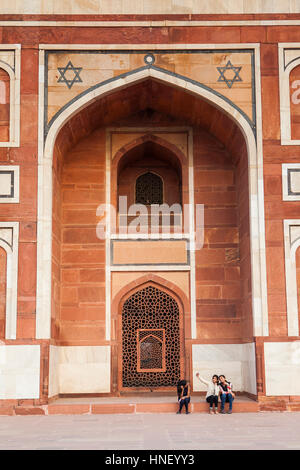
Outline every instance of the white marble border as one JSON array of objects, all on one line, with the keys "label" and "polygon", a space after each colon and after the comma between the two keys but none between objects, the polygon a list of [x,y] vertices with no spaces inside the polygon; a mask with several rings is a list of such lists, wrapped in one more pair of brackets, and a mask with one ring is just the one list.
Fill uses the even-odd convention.
[{"label": "white marble border", "polygon": [[72,51],[89,50],[93,51],[102,50],[128,50],[132,51],[139,50],[180,50],[213,50],[211,51],[222,49],[254,49],[259,48],[259,44],[255,43],[230,43],[226,44],[222,43],[218,44],[217,43],[211,44],[196,43],[190,44],[169,44],[165,43],[149,44],[146,43],[142,44],[127,44],[121,43],[119,44],[40,44],[39,47],[40,51],[47,50],[49,51],[54,50],[65,50]]},{"label": "white marble border", "polygon": [[288,179],[288,170],[296,170],[300,171],[300,164],[298,163],[292,163],[290,164],[282,164],[282,183],[283,201],[300,201],[300,193],[299,195],[295,194],[289,194]]},{"label": "white marble border", "polygon": [[184,15],[216,14],[223,15],[235,14],[239,15],[252,14],[267,14],[271,15],[280,13],[285,14],[300,13],[300,8],[297,0],[224,0],[200,2],[197,0],[160,0],[162,1],[144,0],[137,1],[129,0],[119,0],[114,2],[101,0],[94,0],[91,2],[82,1],[70,2],[67,0],[49,0],[45,2],[44,0],[23,0],[19,2],[8,0],[2,0],[0,10],[0,14],[45,15],[94,15],[171,15],[177,14]]},{"label": "white marble border", "polygon": [[300,26],[300,20],[227,20],[195,21],[157,20],[143,21],[139,20],[133,21],[50,21],[52,20],[47,21],[0,21],[0,27],[79,27],[84,28],[99,27],[103,28],[107,27],[111,28],[114,27],[118,28],[147,27],[210,27],[255,26]]},{"label": "white marble border", "polygon": [[20,169],[19,165],[0,165],[0,172],[1,174],[1,170],[8,171],[13,171],[14,173],[14,197],[8,198],[9,197],[4,197],[0,195],[0,204],[13,203],[19,203],[19,179]]},{"label": "white marble border", "polygon": [[[86,94],[67,107],[56,119],[49,130],[44,149],[42,140],[43,132],[43,120],[44,112],[42,91],[44,86],[43,79],[43,51],[40,51],[40,86],[39,109],[39,163],[38,204],[38,230],[37,297],[36,332],[38,338],[50,338],[51,300],[51,238],[52,216],[52,157],[55,140],[60,129],[73,115],[99,98],[104,96],[113,91],[150,78],[181,88],[206,100],[230,116],[240,128],[245,138],[248,152],[249,177],[250,220],[252,296],[253,318],[253,336],[268,336],[267,284],[266,278],[265,237],[262,140],[261,106],[260,71],[260,48],[258,44],[252,47],[255,52],[256,67],[255,74],[256,79],[257,127],[257,145],[250,125],[237,109],[210,91],[193,84],[183,79],[171,76],[154,69],[146,69],[115,80]],[[248,44],[237,44],[237,48],[249,48]],[[136,45],[127,45],[127,49],[134,50]],[[222,48],[227,49],[233,45],[223,44]],[[184,49],[189,49],[191,45],[186,45]],[[207,49],[212,49],[213,45],[208,45]],[[152,49],[164,46],[155,45]]]},{"label": "white marble border", "polygon": [[[6,293],[5,336],[6,339],[16,339],[17,313],[17,297],[18,275],[18,252],[19,230],[19,222],[10,222],[12,221],[5,222],[1,221],[0,224],[0,245],[5,251],[7,256],[6,263],[7,267],[6,284]],[[6,232],[5,234],[6,229],[12,229],[12,234],[10,238],[8,238]]]},{"label": "white marble border", "polygon": [[0,50],[14,50],[15,68],[14,72],[11,67],[3,62],[0,63],[0,67],[7,72],[10,78],[10,121],[9,138],[9,142],[0,142],[0,147],[20,147],[20,78],[21,56],[21,45],[17,44],[0,44]]},{"label": "white marble border", "polygon": [[299,336],[299,325],[298,304],[297,287],[296,264],[296,251],[300,244],[300,219],[286,219],[283,221],[284,225],[284,235],[285,253],[286,291],[287,313],[288,336]]}]

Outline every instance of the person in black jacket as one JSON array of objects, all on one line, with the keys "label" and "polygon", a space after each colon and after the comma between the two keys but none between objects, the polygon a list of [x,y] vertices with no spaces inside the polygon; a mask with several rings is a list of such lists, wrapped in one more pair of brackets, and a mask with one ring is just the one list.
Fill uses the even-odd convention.
[{"label": "person in black jacket", "polygon": [[189,414],[188,407],[188,406],[190,402],[190,386],[189,382],[185,380],[182,380],[178,382],[177,388],[177,392],[179,404],[179,409],[176,414],[181,414],[181,413],[183,406],[185,406],[186,414]]}]

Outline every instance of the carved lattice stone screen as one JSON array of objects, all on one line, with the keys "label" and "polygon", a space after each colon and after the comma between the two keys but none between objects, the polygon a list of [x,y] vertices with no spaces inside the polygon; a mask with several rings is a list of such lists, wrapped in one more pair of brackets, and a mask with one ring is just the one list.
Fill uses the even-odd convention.
[{"label": "carved lattice stone screen", "polygon": [[132,295],[123,305],[122,316],[122,387],[146,387],[175,386],[180,377],[180,345],[179,322],[179,309],[175,300],[164,292],[152,286],[148,286]]},{"label": "carved lattice stone screen", "polygon": [[139,204],[149,205],[152,204],[163,204],[163,183],[161,178],[157,175],[148,171],[147,173],[143,174],[137,178],[136,183],[136,203]]}]

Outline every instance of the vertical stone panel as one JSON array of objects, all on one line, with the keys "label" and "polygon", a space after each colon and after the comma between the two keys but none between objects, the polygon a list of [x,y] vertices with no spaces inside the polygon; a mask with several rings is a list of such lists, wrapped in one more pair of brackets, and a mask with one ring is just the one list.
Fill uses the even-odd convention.
[{"label": "vertical stone panel", "polygon": [[[104,151],[105,133],[100,130],[92,133],[88,138],[84,138],[76,145],[63,155],[59,156],[56,168],[57,179],[55,184],[57,188],[54,205],[56,213],[54,217],[56,222],[54,242],[55,251],[53,255],[53,263],[55,268],[60,266],[53,278],[54,293],[53,306],[56,318],[56,334],[57,340],[64,344],[80,343],[101,342],[105,337],[105,242],[97,238],[96,232],[97,220],[96,213],[98,205],[105,202],[105,156]],[[72,125],[72,132],[76,132],[78,119]]]},{"label": "vertical stone panel", "polygon": [[5,324],[6,304],[6,253],[4,249],[0,247],[0,338],[4,339],[5,335]]},{"label": "vertical stone panel", "polygon": [[296,252],[296,271],[297,283],[297,287],[298,297],[297,295],[298,301],[298,311],[299,327],[300,330],[300,317],[299,313],[300,299],[300,248],[299,246]]},{"label": "vertical stone panel", "polygon": [[[222,147],[218,141],[202,131],[194,130],[194,143],[195,203],[204,205],[204,247],[196,253],[196,285],[197,319],[197,338],[219,340],[227,338],[242,338],[243,297],[241,277],[243,273],[241,266],[241,251],[248,228],[246,221],[249,213],[246,203],[238,192],[244,183],[246,195],[247,188],[244,179],[240,182],[239,178],[240,170],[235,166],[232,156]],[[239,206],[242,202],[246,208],[245,215],[245,222],[239,215]]]}]

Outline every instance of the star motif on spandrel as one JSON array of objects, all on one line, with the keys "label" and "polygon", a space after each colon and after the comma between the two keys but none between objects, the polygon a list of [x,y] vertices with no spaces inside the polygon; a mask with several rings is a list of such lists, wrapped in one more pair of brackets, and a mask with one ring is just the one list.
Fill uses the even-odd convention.
[{"label": "star motif on spandrel", "polygon": [[[229,59],[225,67],[217,67],[218,70],[220,74],[220,77],[218,78],[218,82],[222,81],[226,83],[229,88],[231,88],[234,83],[237,82],[241,82],[242,80],[239,74],[241,70],[242,67],[236,67],[232,65],[230,60]],[[231,72],[228,73],[228,71],[232,71],[234,73],[233,77]]]},{"label": "star motif on spandrel", "polygon": [[[66,83],[66,84],[70,90],[74,83],[82,82],[82,80],[79,74],[82,70],[82,68],[80,67],[74,67],[71,61],[69,61],[67,65],[64,67],[58,67],[57,71],[58,70],[60,74],[60,76],[57,82],[58,83]],[[70,73],[71,71],[71,77],[73,78],[67,78],[70,77]],[[67,72],[67,77],[66,75]]]}]

